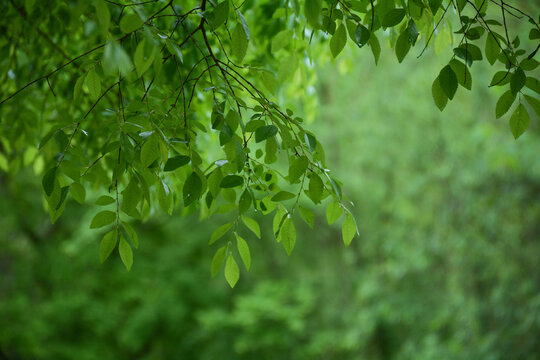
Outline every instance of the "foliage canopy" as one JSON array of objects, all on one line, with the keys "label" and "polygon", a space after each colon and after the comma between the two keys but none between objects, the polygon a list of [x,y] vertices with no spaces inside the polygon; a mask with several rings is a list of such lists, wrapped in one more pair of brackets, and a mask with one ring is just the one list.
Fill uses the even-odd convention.
[{"label": "foliage canopy", "polygon": [[[139,239],[129,219],[143,220],[158,211],[171,215],[177,209],[183,213],[198,211],[203,218],[226,213],[230,220],[216,229],[208,243],[219,244],[211,264],[212,276],[222,268],[231,287],[239,280],[239,261],[249,270],[251,259],[248,243],[237,231],[242,227],[261,238],[259,225],[250,212],[273,214],[273,234],[289,255],[296,243],[295,218],[300,218],[313,227],[313,212],[300,203],[304,196],[317,205],[329,197],[326,215],[329,225],[341,219],[343,240],[347,246],[358,232],[348,199],[342,192],[340,181],[331,175],[322,145],[301,116],[287,107],[286,87],[293,86],[301,94],[315,62],[338,57],[348,43],[372,54],[377,63],[384,43],[392,48],[399,63],[416,47],[421,55],[431,46],[437,51],[450,47],[453,53],[432,84],[433,100],[441,112],[460,88],[471,90],[473,62],[486,61],[497,67],[490,86],[504,86],[507,90],[497,102],[495,114],[498,119],[516,105],[509,119],[510,130],[516,139],[528,129],[531,111],[540,116],[540,82],[533,74],[539,64],[535,57],[540,47],[540,18],[503,1],[474,0],[248,1],[163,1],[121,2],[104,0],[57,2],[2,1],[2,10],[10,20],[0,25],[1,70],[5,80],[0,83],[0,169],[11,173],[31,164],[42,177],[43,194],[52,223],[65,211],[68,196],[83,204],[87,194],[100,193],[95,202],[104,208],[90,222],[90,228],[105,229],[98,254],[103,263],[116,248],[129,271]],[[512,33],[512,22],[528,21],[531,31],[526,35]]]}]

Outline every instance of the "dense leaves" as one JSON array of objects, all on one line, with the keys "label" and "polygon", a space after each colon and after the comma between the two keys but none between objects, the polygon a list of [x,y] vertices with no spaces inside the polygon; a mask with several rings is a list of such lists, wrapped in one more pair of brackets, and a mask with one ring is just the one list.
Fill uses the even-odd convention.
[{"label": "dense leaves", "polygon": [[[34,155],[51,221],[55,222],[66,209],[66,198],[84,202],[88,191],[109,197],[100,204],[111,207],[95,216],[89,227],[116,230],[121,258],[129,271],[132,261],[133,234],[124,236],[120,224],[132,218],[145,221],[158,210],[166,214],[199,212],[201,219],[224,214],[236,228],[241,222],[260,237],[259,224],[248,216],[256,211],[266,215],[283,212],[277,227],[289,230],[284,246],[289,254],[293,249],[294,222],[301,218],[313,225],[309,212],[298,210],[301,199],[310,199],[315,205],[327,200],[332,204],[328,222],[352,206],[340,183],[330,172],[332,164],[326,162],[324,145],[309,128],[310,110],[287,107],[299,93],[307,99],[301,84],[309,84],[313,62],[342,56],[350,40],[359,57],[369,48],[378,64],[383,46],[390,45],[400,63],[417,48],[420,55],[430,47],[448,57],[432,85],[432,96],[440,111],[456,96],[459,86],[472,90],[472,65],[486,58],[495,70],[492,85],[506,89],[496,107],[496,118],[505,115],[518,97],[520,102],[509,121],[512,134],[517,138],[527,130],[530,120],[523,100],[536,109],[539,91],[536,56],[540,28],[534,16],[525,15],[530,37],[516,36],[505,18],[515,15],[517,7],[465,1],[337,1],[307,0],[302,2],[272,1],[234,3],[230,1],[151,1],[128,3],[99,0],[90,3],[81,0],[70,3],[2,2],[2,10],[8,20],[0,24],[3,80],[0,87],[2,169],[16,173],[27,149],[40,152]],[[233,250],[227,247],[226,277],[231,287],[237,282]],[[350,219],[346,216],[347,225],[343,240],[351,238]],[[295,96],[286,96],[288,86],[297,87]],[[111,248],[112,241],[108,241],[103,255]]]}]

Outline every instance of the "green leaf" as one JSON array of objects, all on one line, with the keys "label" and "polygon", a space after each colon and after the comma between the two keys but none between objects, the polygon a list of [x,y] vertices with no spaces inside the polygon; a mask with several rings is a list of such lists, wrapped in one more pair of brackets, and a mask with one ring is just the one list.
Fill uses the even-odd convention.
[{"label": "green leaf", "polygon": [[96,214],[91,222],[90,229],[94,229],[103,227],[108,225],[116,221],[116,213],[111,211],[102,211]]},{"label": "green leaf", "polygon": [[135,13],[130,13],[123,16],[120,22],[120,28],[122,32],[126,33],[130,33],[140,28],[143,24],[143,22],[139,16]]},{"label": "green leaf", "polygon": [[323,194],[324,186],[324,185],[319,175],[318,175],[314,173],[310,175],[310,180],[308,188],[308,194],[312,201],[316,204],[318,204],[321,200]]},{"label": "green leaf", "polygon": [[227,246],[222,246],[222,247],[218,249],[215,253],[211,263],[211,276],[214,277],[218,273],[222,266],[226,256],[227,252]]},{"label": "green leaf", "polygon": [[246,212],[250,207],[252,203],[252,197],[250,191],[246,188],[240,197],[239,202],[239,213],[242,214]]},{"label": "green leaf", "polygon": [[405,31],[401,33],[396,42],[395,49],[396,56],[398,60],[399,64],[400,63],[402,62],[409,51],[411,46],[411,44],[409,41],[409,34]]},{"label": "green leaf", "polygon": [[335,59],[343,49],[344,48],[347,41],[347,35],[345,25],[344,27],[343,22],[337,29],[332,37],[330,41],[330,49],[332,54]]},{"label": "green leaf", "polygon": [[514,112],[509,122],[510,128],[515,139],[517,139],[526,131],[530,124],[530,118],[528,113],[525,107],[520,103]]},{"label": "green leaf", "polygon": [[314,214],[311,210],[300,205],[299,205],[298,209],[299,207],[300,214],[303,220],[313,229],[314,227]]},{"label": "green leaf", "polygon": [[122,77],[132,71],[133,65],[129,56],[120,44],[114,41],[109,41],[106,45],[104,50],[103,61],[102,63],[105,74],[108,75],[118,76],[119,73]]},{"label": "green leaf", "polygon": [[310,151],[313,152],[315,151],[317,145],[317,141],[315,137],[311,134],[306,132],[305,135],[305,139],[306,143],[308,146]]},{"label": "green leaf", "polygon": [[219,28],[222,25],[227,21],[229,13],[229,2],[230,1],[226,0],[216,5],[216,6],[213,11],[213,17],[211,23],[212,27],[215,29]]},{"label": "green leaf", "polygon": [[259,225],[256,220],[246,216],[242,216],[242,220],[246,227],[254,233],[259,239],[261,238],[261,234]]},{"label": "green leaf", "polygon": [[279,234],[279,240],[283,245],[286,251],[289,256],[294,248],[296,240],[296,232],[294,224],[291,218],[287,217],[284,221]]},{"label": "green leaf", "polygon": [[221,180],[220,185],[221,188],[231,188],[243,185],[244,181],[243,177],[238,175],[227,175]]},{"label": "green leaf", "polygon": [[338,184],[336,180],[331,177],[330,177],[327,175],[330,182],[333,188],[334,192],[338,199],[339,200],[341,200],[342,196],[341,186]]},{"label": "green leaf", "polygon": [[188,156],[180,155],[168,159],[164,167],[164,171],[167,172],[172,171],[189,163],[190,162],[190,158]]},{"label": "green leaf", "polygon": [[510,87],[513,94],[515,95],[524,87],[526,80],[526,76],[522,68],[518,67],[512,76],[510,82]]},{"label": "green leaf", "polygon": [[211,238],[209,242],[209,246],[224,236],[228,231],[234,224],[232,221],[231,223],[227,223],[222,225],[219,227],[212,233]]},{"label": "green leaf", "polygon": [[374,57],[375,64],[377,65],[379,61],[381,50],[380,44],[378,39],[375,34],[373,34],[370,36],[369,43],[370,47]]},{"label": "green leaf", "polygon": [[285,29],[287,30],[283,30],[276,34],[272,40],[271,45],[271,50],[273,54],[283,48],[287,47],[290,44],[293,37],[293,31],[290,29]]},{"label": "green leaf", "polygon": [[469,90],[471,90],[472,86],[472,77],[470,72],[466,65],[460,61],[456,59],[452,59],[449,64],[453,70],[456,75],[459,84],[465,88]]},{"label": "green leaf", "polygon": [[440,71],[439,76],[439,84],[443,91],[450,100],[452,100],[457,90],[458,84],[457,77],[453,70],[452,70],[451,66],[447,65]]},{"label": "green leaf", "polygon": [[101,0],[95,0],[96,15],[103,31],[105,33],[107,33],[110,25],[110,13],[108,9],[108,7],[105,1]]},{"label": "green leaf", "polygon": [[184,206],[187,207],[192,203],[200,198],[202,189],[202,182],[199,176],[196,172],[192,172],[186,180],[183,187],[183,196]]},{"label": "green leaf", "polygon": [[47,196],[51,196],[52,192],[53,193],[55,181],[56,179],[56,173],[57,167],[53,167],[48,170],[44,175],[42,181],[42,185],[44,190],[47,195]]},{"label": "green leaf", "polygon": [[95,70],[91,69],[87,74],[86,79],[86,84],[88,88],[91,99],[95,101],[96,100],[100,97],[101,93],[101,80],[99,76]]},{"label": "green leaf", "polygon": [[245,32],[243,27],[239,23],[233,31],[231,35],[232,54],[234,55],[239,62],[242,62],[246,54],[248,45],[248,39]]},{"label": "green leaf", "polygon": [[433,96],[433,100],[441,112],[442,111],[443,111],[446,106],[448,102],[448,98],[441,87],[441,85],[439,81],[439,77],[437,77],[431,86],[431,95]]},{"label": "green leaf", "polygon": [[401,8],[397,8],[389,11],[384,15],[382,22],[382,26],[386,28],[395,26],[399,24],[404,18],[406,14],[406,10]]},{"label": "green leaf", "polygon": [[524,95],[524,96],[528,103],[539,117],[540,117],[540,100],[537,99],[527,95]]},{"label": "green leaf", "polygon": [[249,271],[251,263],[251,257],[249,248],[247,243],[243,238],[238,235],[236,235],[237,243],[237,248],[240,255],[245,266],[247,271]]},{"label": "green leaf", "polygon": [[79,183],[75,182],[71,184],[70,188],[70,192],[73,197],[77,202],[81,204],[85,202],[86,191],[84,187]]},{"label": "green leaf", "polygon": [[505,85],[509,83],[512,76],[511,75],[508,71],[500,71],[496,73],[495,73],[491,81],[489,86],[500,86]]},{"label": "green leaf", "polygon": [[232,255],[229,255],[226,262],[225,269],[225,277],[231,288],[234,288],[235,284],[238,282],[240,274],[239,273],[239,269],[237,264]]},{"label": "green leaf", "polygon": [[100,262],[103,263],[110,255],[116,246],[117,242],[117,230],[115,229],[104,235],[100,243],[99,252]]},{"label": "green leaf", "polygon": [[123,222],[122,221],[122,226],[123,226],[128,236],[128,237],[135,248],[138,249],[139,245],[139,242],[137,233],[134,229],[129,223]]},{"label": "green leaf", "polygon": [[485,48],[485,52],[486,58],[491,65],[492,65],[496,62],[499,55],[501,51],[500,49],[498,40],[490,33],[488,33],[486,39]]},{"label": "green leaf", "polygon": [[342,236],[345,246],[349,246],[354,236],[357,232],[356,224],[352,215],[351,214],[347,213],[344,221],[342,225]]},{"label": "green leaf", "polygon": [[255,140],[257,143],[265,140],[271,137],[276,135],[278,131],[277,127],[273,125],[267,125],[259,127],[258,127],[256,131],[255,132]]},{"label": "green leaf", "polygon": [[309,165],[309,161],[307,157],[304,155],[294,159],[295,160],[290,163],[289,170],[289,182],[292,184],[298,181],[302,175],[304,175]]},{"label": "green leaf", "polygon": [[276,75],[272,72],[268,71],[265,71],[261,72],[261,79],[265,87],[269,92],[273,94],[275,92],[277,85],[277,79]]},{"label": "green leaf", "polygon": [[307,21],[315,28],[317,28],[319,23],[319,18],[321,11],[321,0],[306,0],[305,3],[304,11]]},{"label": "green leaf", "polygon": [[343,212],[342,208],[338,202],[332,202],[327,206],[326,213],[326,217],[329,225],[330,225],[337,221],[341,216]]},{"label": "green leaf", "polygon": [[158,157],[160,152],[159,145],[159,141],[156,134],[152,134],[143,144],[141,148],[141,162],[144,168],[146,168],[152,164]]},{"label": "green leaf", "polygon": [[120,235],[120,241],[119,246],[118,248],[121,259],[125,266],[128,272],[131,268],[133,263],[133,253],[131,247],[124,237]]},{"label": "green leaf", "polygon": [[280,191],[271,198],[272,201],[277,202],[283,201],[295,198],[296,196],[295,194],[285,191]]},{"label": "green leaf", "polygon": [[96,204],[97,205],[103,206],[111,204],[115,202],[115,199],[110,196],[104,195],[102,196],[101,196],[97,199]]},{"label": "green leaf", "polygon": [[172,194],[169,188],[166,183],[162,180],[158,180],[159,184],[157,186],[157,190],[158,200],[160,207],[163,212],[168,214],[171,215],[172,213]]},{"label": "green leaf", "polygon": [[137,74],[139,78],[147,71],[152,64],[154,60],[155,54],[155,47],[152,46],[151,51],[148,51],[148,46],[144,37],[143,39],[138,45],[135,52],[134,57],[134,62]]},{"label": "green leaf", "polygon": [[364,26],[360,24],[359,24],[356,29],[354,33],[354,38],[356,43],[360,48],[367,44],[369,41],[371,36],[371,32]]},{"label": "green leaf", "polygon": [[498,100],[496,106],[496,118],[499,118],[508,112],[508,111],[515,100],[516,96],[513,94],[511,90],[509,90],[503,94]]}]

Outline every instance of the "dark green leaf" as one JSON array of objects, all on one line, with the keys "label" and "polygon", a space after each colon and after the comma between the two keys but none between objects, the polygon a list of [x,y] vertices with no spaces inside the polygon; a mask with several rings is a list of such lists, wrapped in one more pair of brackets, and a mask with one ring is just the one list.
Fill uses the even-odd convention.
[{"label": "dark green leaf", "polygon": [[514,73],[511,78],[510,85],[511,90],[514,95],[518,95],[516,94],[524,87],[526,80],[526,76],[522,68],[518,67]]},{"label": "dark green leaf", "polygon": [[439,74],[439,84],[443,91],[450,100],[452,100],[456,92],[458,85],[458,83],[456,75],[450,66],[448,65],[443,68]]},{"label": "dark green leaf", "polygon": [[346,29],[344,25],[342,23],[337,29],[332,37],[330,41],[330,49],[332,54],[334,58],[336,58],[346,45],[347,39]]},{"label": "dark green leaf", "polygon": [[526,131],[530,124],[530,120],[529,115],[523,104],[520,103],[514,112],[509,122],[510,128],[515,139],[517,139]]},{"label": "dark green leaf", "polygon": [[371,33],[366,27],[360,24],[359,24],[356,29],[354,33],[354,37],[356,44],[360,47],[362,47],[368,43],[370,39]]},{"label": "dark green leaf", "polygon": [[168,159],[164,167],[164,172],[172,171],[189,163],[191,159],[187,156],[181,155],[180,156],[176,156]]},{"label": "dark green leaf", "polygon": [[202,182],[199,176],[196,172],[192,172],[186,180],[183,187],[183,195],[184,205],[186,207],[192,203],[200,198],[202,189]]},{"label": "dark green leaf", "polygon": [[42,185],[44,190],[47,195],[47,196],[51,196],[52,193],[54,189],[54,186],[56,178],[56,173],[57,167],[53,167],[48,170],[44,175],[42,181]]},{"label": "dark green leaf", "polygon": [[256,142],[260,142],[265,140],[271,137],[276,135],[278,131],[277,127],[273,125],[266,125],[264,126],[258,127],[256,131],[255,132],[255,138]]},{"label": "dark green leaf", "polygon": [[221,180],[220,185],[221,188],[231,188],[243,185],[244,181],[243,177],[238,175],[227,175]]},{"label": "dark green leaf", "polygon": [[402,21],[406,14],[406,10],[401,8],[397,8],[389,11],[384,15],[382,22],[382,26],[388,28],[388,27],[392,27],[397,25]]},{"label": "dark green leaf", "polygon": [[516,96],[510,90],[506,92],[498,99],[496,106],[496,118],[499,118],[509,111],[509,109],[515,100]]},{"label": "dark green leaf", "polygon": [[315,28],[318,27],[319,22],[319,18],[321,11],[321,0],[306,0],[304,9],[306,18],[309,23]]},{"label": "dark green leaf", "polygon": [[272,201],[277,202],[283,201],[295,198],[296,196],[295,194],[285,191],[280,191],[271,198]]}]

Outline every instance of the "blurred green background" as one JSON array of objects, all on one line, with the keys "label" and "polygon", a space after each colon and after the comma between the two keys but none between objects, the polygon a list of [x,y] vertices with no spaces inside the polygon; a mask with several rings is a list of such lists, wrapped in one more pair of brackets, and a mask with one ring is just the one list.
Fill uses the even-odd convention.
[{"label": "blurred green background", "polygon": [[[449,58],[426,53],[420,61],[411,55],[401,66],[387,49],[376,68],[369,50],[348,48],[349,56],[318,70],[312,101],[318,103],[316,119],[309,125],[325,146],[332,173],[343,182],[343,190],[353,202],[360,233],[348,249],[342,245],[340,226],[327,226],[323,207],[316,209],[316,230],[312,230],[297,220],[298,243],[290,258],[272,237],[270,219],[263,219],[263,240],[246,233],[254,261],[250,273],[244,271],[235,289],[230,289],[221,275],[210,278],[210,262],[215,249],[207,245],[210,234],[221,222],[199,222],[196,216],[160,215],[139,226],[141,242],[131,273],[127,273],[117,254],[101,266],[98,258],[99,232],[86,229],[97,208],[69,202],[66,214],[52,226],[42,206],[39,179],[29,167],[11,179],[0,173],[0,359],[495,359],[540,359],[540,130],[538,118],[532,118],[530,129],[516,142],[508,129],[508,117],[497,120],[492,112],[500,91],[486,87],[494,70],[474,64],[472,93],[460,91],[442,114],[431,99],[431,81]],[[301,112],[300,99],[288,99],[297,109]]]}]

